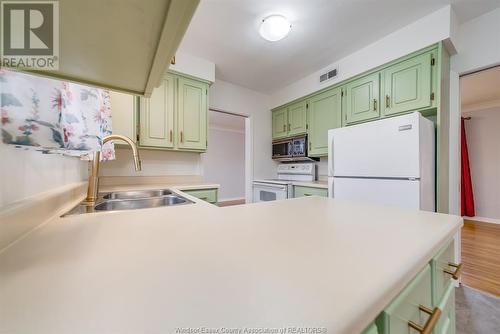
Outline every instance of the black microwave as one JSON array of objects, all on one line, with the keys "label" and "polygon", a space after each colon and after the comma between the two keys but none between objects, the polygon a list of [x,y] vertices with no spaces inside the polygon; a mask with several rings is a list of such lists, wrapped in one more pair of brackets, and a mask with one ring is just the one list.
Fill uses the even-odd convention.
[{"label": "black microwave", "polygon": [[272,160],[287,161],[310,160],[307,156],[307,136],[301,136],[287,139],[279,140],[274,141],[272,145]]}]

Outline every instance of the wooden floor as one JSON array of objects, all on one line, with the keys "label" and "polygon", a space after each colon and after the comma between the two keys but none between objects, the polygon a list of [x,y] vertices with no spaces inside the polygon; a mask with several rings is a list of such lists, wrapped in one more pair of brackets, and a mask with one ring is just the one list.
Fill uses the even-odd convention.
[{"label": "wooden floor", "polygon": [[500,297],[500,224],[495,224],[465,220],[462,232],[462,261],[463,265],[462,276],[462,284]]},{"label": "wooden floor", "polygon": [[245,199],[239,199],[239,200],[221,201],[216,204],[220,207],[222,207],[231,206],[245,204]]}]

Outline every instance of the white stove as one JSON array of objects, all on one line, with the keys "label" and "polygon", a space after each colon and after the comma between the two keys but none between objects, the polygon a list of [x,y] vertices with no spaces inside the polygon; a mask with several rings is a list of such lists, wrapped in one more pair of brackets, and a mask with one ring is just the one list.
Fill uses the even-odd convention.
[{"label": "white stove", "polygon": [[290,198],[293,196],[292,191],[293,191],[292,182],[295,181],[314,181],[316,177],[316,172],[315,163],[305,162],[307,163],[283,163],[277,166],[278,179],[274,179],[254,180],[253,185],[253,202],[257,202],[279,200]]}]

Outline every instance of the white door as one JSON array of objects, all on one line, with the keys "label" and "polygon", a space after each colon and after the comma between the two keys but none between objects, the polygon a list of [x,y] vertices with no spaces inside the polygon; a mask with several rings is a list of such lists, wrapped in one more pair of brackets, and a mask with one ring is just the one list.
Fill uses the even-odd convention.
[{"label": "white door", "polygon": [[254,183],[253,202],[259,202],[279,200],[287,199],[288,195],[288,187],[284,185],[280,185],[260,183]]},{"label": "white door", "polygon": [[416,180],[386,179],[345,178],[341,178],[335,177],[333,181],[333,197],[337,199],[342,199],[368,203],[411,208],[420,209],[420,181]]},{"label": "white door", "polygon": [[331,130],[330,135],[329,169],[330,175],[337,176],[410,178],[420,178],[419,139],[419,113],[411,114],[338,129]]}]

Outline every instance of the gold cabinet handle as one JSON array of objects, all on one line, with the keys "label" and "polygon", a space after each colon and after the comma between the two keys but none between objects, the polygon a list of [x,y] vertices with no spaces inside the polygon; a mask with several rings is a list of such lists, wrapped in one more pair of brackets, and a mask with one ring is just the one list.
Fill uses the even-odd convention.
[{"label": "gold cabinet handle", "polygon": [[183,143],[183,131],[180,131],[180,142]]},{"label": "gold cabinet handle", "polygon": [[311,150],[311,147],[312,143],[313,142],[309,141],[309,150]]},{"label": "gold cabinet handle", "polygon": [[376,111],[377,109],[377,99],[373,99],[373,110]]},{"label": "gold cabinet handle", "polygon": [[283,124],[283,131],[286,132],[286,126],[287,125]]},{"label": "gold cabinet handle", "polygon": [[173,132],[174,131],[170,130],[169,135],[170,142],[174,141],[173,140]]},{"label": "gold cabinet handle", "polygon": [[289,123],[288,126],[288,131],[290,131],[291,127]]},{"label": "gold cabinet handle", "polygon": [[389,108],[390,104],[390,99],[389,95],[386,95],[385,98],[385,107],[388,108]]},{"label": "gold cabinet handle", "polygon": [[431,316],[429,318],[423,327],[419,325],[412,321],[408,321],[408,326],[414,329],[418,332],[422,334],[431,334],[441,315],[442,311],[437,307],[436,307],[432,310],[420,304],[419,309],[419,310]]},{"label": "gold cabinet handle", "polygon": [[452,263],[448,263],[449,266],[455,268],[455,271],[447,270],[449,269],[444,269],[444,272],[447,274],[451,275],[454,280],[458,280],[460,277],[461,272],[462,268],[462,263],[458,264]]},{"label": "gold cabinet handle", "polygon": [[312,194],[308,193],[304,193],[304,196],[314,196]]}]

